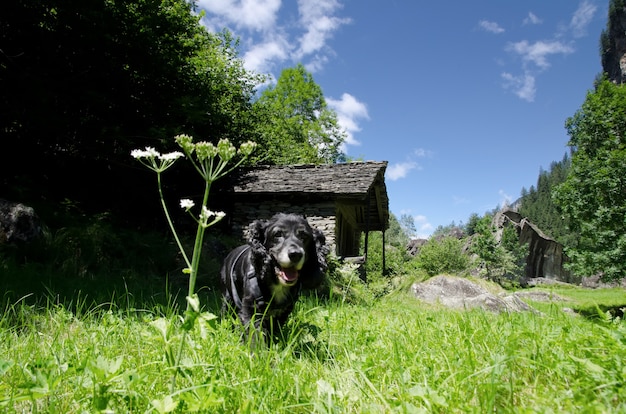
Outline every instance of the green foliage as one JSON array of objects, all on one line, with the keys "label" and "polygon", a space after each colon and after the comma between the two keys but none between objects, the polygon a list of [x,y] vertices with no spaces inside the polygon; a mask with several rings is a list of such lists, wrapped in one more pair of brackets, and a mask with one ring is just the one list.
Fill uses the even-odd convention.
[{"label": "green foliage", "polygon": [[513,227],[504,227],[498,241],[496,234],[496,230],[492,224],[493,217],[486,215],[477,222],[471,244],[471,251],[477,255],[486,277],[499,283],[504,285],[506,280],[518,283],[523,276],[525,259],[528,252],[528,245],[519,245],[519,237],[516,231]]},{"label": "green foliage", "polygon": [[438,238],[432,237],[425,245],[421,247],[418,255],[416,259],[420,267],[426,271],[431,277],[440,274],[453,274],[462,272],[467,270],[470,263],[470,259],[463,251],[464,241],[453,237],[446,237]]},{"label": "green foliage", "polygon": [[488,276],[491,276],[492,270],[493,267],[497,266],[500,256],[498,250],[498,243],[495,236],[495,229],[491,226],[492,217],[486,215],[476,224],[474,236],[472,240],[471,251],[478,256],[485,266]]},{"label": "green foliage", "polygon": [[476,233],[476,229],[481,219],[481,217],[476,213],[472,213],[468,219],[468,221],[466,225],[465,226],[465,231],[468,236],[470,236]]},{"label": "green foliage", "polygon": [[618,279],[626,277],[626,119],[626,88],[605,80],[598,84],[596,91],[589,93],[580,110],[572,117],[567,120],[566,125],[571,138],[569,144],[574,150],[571,169],[566,181],[556,189],[555,200],[569,221],[570,226],[579,236],[575,245],[570,245],[566,251],[571,260],[571,270],[578,275],[603,274],[605,279]]},{"label": "green foliage", "polygon": [[[383,274],[390,275],[396,275],[403,274],[405,265],[411,258],[407,252],[407,246],[409,238],[402,225],[394,215],[390,213],[389,223],[389,227],[385,232],[385,268],[383,268],[383,240],[381,232],[369,232],[367,259],[365,266],[368,282],[378,280]],[[361,239],[361,246],[363,250],[360,254],[365,254],[364,233]]]},{"label": "green foliage", "polygon": [[[0,97],[0,129],[3,135],[3,151],[12,154],[12,163],[0,163],[0,186],[16,192],[31,190],[36,198],[69,199],[86,204],[94,211],[109,211],[114,208],[130,213],[148,210],[136,208],[145,196],[136,197],[136,188],[146,187],[147,175],[130,173],[135,167],[127,157],[132,149],[159,146],[169,150],[175,144],[168,139],[184,130],[216,144],[219,138],[228,138],[238,146],[243,140],[254,139],[256,121],[252,106],[252,97],[260,78],[245,71],[241,59],[237,58],[236,44],[228,33],[212,35],[199,23],[201,17],[195,10],[194,3],[184,0],[85,1],[81,0],[12,0],[4,4],[1,20],[3,43],[0,59],[0,79],[2,90]],[[76,176],[89,177],[89,186]]]},{"label": "green foliage", "polygon": [[258,142],[263,150],[256,161],[271,164],[314,163],[333,163],[342,159],[341,146],[345,139],[345,134],[338,126],[336,113],[328,107],[321,89],[314,81],[312,75],[300,64],[295,67],[283,70],[275,86],[264,90],[254,107],[263,118],[260,128],[262,132]]},{"label": "green foliage", "polygon": [[385,239],[386,243],[399,249],[405,249],[414,231],[414,225],[412,225],[412,216],[402,215],[399,221],[394,214],[390,212],[389,221],[389,227],[385,232]]},{"label": "green foliage", "polygon": [[[386,243],[385,247],[385,263],[386,267],[383,269],[382,253],[383,249],[382,236],[381,232],[370,232],[369,236],[368,245],[367,260],[365,266],[368,282],[375,280],[383,275],[391,275],[403,273],[404,266],[409,259],[406,249],[406,245]],[[364,249],[364,242],[361,247]]]},{"label": "green foliage", "polygon": [[439,225],[435,230],[431,236],[435,238],[438,237],[450,237],[461,238],[465,236],[465,226],[461,223],[457,225],[453,220],[450,224],[446,225]]}]

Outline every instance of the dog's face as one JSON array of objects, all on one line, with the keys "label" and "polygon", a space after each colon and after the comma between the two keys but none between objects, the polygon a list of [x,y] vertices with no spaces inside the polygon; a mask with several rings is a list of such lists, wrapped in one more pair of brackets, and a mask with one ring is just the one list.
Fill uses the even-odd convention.
[{"label": "dog's face", "polygon": [[301,217],[289,215],[285,215],[280,219],[270,221],[265,231],[265,247],[278,265],[276,272],[277,279],[279,283],[289,286],[293,285],[297,282],[300,275],[300,271],[307,259],[307,255],[308,247],[312,241],[312,230],[307,221]]},{"label": "dog's face", "polygon": [[312,228],[303,217],[291,214],[278,214],[268,221],[258,221],[254,223],[256,236],[276,263],[275,273],[277,282],[285,286],[292,286],[296,284],[301,276],[301,271],[307,261],[314,235]]}]

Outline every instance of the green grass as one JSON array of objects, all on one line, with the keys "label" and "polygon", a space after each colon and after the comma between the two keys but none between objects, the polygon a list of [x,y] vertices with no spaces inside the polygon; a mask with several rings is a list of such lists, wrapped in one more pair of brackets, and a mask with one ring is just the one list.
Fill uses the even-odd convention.
[{"label": "green grass", "polygon": [[[80,298],[69,307],[53,302],[31,306],[21,302],[6,304],[0,318],[0,412],[78,413],[83,412],[207,412],[240,413],[423,412],[559,412],[581,413],[626,412],[626,325],[620,320],[592,320],[563,313],[558,305],[547,305],[542,314],[493,314],[482,311],[451,311],[422,305],[402,292],[384,297],[368,305],[349,305],[337,300],[321,301],[307,297],[297,308],[281,341],[251,354],[230,320],[200,322],[187,340],[173,393],[171,386],[172,373],[166,349],[178,349],[180,333],[177,307],[160,305],[139,309],[132,306],[81,306]],[[212,301],[210,311],[217,312]]]},{"label": "green grass", "polygon": [[623,309],[626,308],[626,290],[617,288],[588,289],[579,287],[572,285],[557,285],[553,286],[545,286],[535,290],[553,293],[569,302],[564,305],[571,308],[580,314],[589,317],[594,317],[605,318],[604,314],[608,312],[610,316],[618,316],[623,317]]},{"label": "green grass", "polygon": [[[0,248],[0,413],[156,413],[160,412],[255,413],[488,413],[591,413],[626,412],[626,323],[607,313],[625,305],[624,289],[592,290],[558,287],[544,288],[566,298],[569,302],[533,303],[542,313],[498,314],[477,310],[453,311],[420,304],[407,294],[411,281],[425,277],[411,267],[412,278],[394,272],[392,281],[371,275],[369,286],[363,286],[353,268],[332,270],[335,297],[323,300],[308,296],[299,303],[281,339],[268,348],[256,349],[254,353],[240,341],[240,329],[231,319],[199,319],[186,338],[181,324],[186,286],[180,274],[182,266],[169,239],[157,233],[125,231],[111,227],[105,219],[82,222],[49,233],[39,245]],[[208,242],[202,274],[206,275],[203,285],[214,286],[219,263]],[[220,301],[205,287],[199,293],[205,312],[218,314]],[[577,310],[582,316],[571,315],[562,310],[563,305]]]}]

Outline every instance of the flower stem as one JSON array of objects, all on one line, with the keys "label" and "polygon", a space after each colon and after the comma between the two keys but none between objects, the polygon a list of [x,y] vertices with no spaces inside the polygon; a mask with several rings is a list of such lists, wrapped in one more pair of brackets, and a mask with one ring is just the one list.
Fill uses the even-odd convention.
[{"label": "flower stem", "polygon": [[[194,246],[192,259],[190,267],[191,271],[190,275],[188,292],[188,296],[192,296],[195,292],[195,287],[201,254],[204,234],[207,228],[200,223],[199,222]],[[206,206],[209,196],[212,181],[208,179],[205,182],[205,189],[202,204],[202,206]],[[187,310],[190,311],[191,307],[188,301],[187,306]]]},{"label": "flower stem", "polygon": [[186,263],[188,268],[191,268],[191,264],[179,238],[176,232],[169,214],[165,201],[162,190],[161,179],[161,173],[157,171],[157,178],[158,188],[160,199],[162,206],[164,212],[168,223],[176,242],[181,253]]}]

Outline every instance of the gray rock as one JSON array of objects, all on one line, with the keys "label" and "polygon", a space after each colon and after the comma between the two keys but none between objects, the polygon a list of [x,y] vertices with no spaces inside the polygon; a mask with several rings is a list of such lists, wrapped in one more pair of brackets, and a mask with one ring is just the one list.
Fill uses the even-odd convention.
[{"label": "gray rock", "polygon": [[0,244],[16,242],[29,242],[39,237],[42,232],[42,227],[40,219],[36,214],[33,208],[22,204],[0,199]]},{"label": "gray rock", "polygon": [[568,259],[561,244],[545,234],[535,225],[517,212],[511,209],[505,208],[494,215],[493,224],[498,230],[495,238],[499,241],[504,227],[513,225],[519,236],[519,240],[520,244],[527,244],[529,249],[526,262],[525,273],[526,279],[542,278],[551,279],[563,282],[571,283],[577,280],[564,266]]},{"label": "gray rock", "polygon": [[536,311],[515,295],[506,295],[502,296],[491,293],[486,289],[479,285],[466,279],[457,277],[441,275],[432,278],[424,282],[413,284],[411,290],[417,299],[430,304],[439,304],[446,307],[454,309],[464,309],[479,308],[497,313],[504,312]]}]

